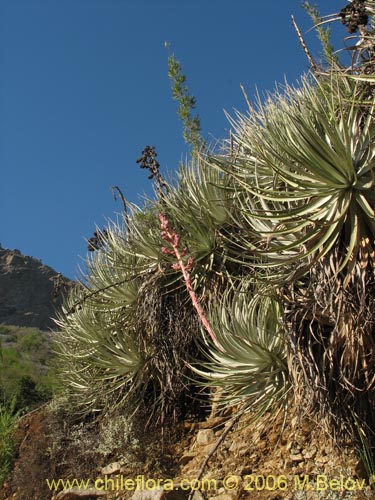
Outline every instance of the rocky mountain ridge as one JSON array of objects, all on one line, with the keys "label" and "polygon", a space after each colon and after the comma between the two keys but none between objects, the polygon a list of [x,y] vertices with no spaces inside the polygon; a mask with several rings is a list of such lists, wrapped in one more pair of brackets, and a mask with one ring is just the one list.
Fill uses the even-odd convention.
[{"label": "rocky mountain ridge", "polygon": [[44,264],[38,259],[24,255],[17,249],[5,249],[0,247],[0,323],[12,325],[37,327],[42,330],[46,330],[56,327],[52,319],[61,306],[64,295],[74,283]]}]

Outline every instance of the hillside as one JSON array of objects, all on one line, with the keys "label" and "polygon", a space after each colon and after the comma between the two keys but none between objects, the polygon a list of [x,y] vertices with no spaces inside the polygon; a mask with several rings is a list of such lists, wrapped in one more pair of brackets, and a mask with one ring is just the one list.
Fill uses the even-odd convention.
[{"label": "hillside", "polygon": [[56,311],[61,305],[64,294],[73,282],[42,263],[39,259],[23,255],[19,250],[4,249],[0,247],[0,324],[34,327],[44,330],[56,327],[51,318],[55,315]]},{"label": "hillside", "polygon": [[4,411],[9,405],[22,414],[38,406],[51,398],[55,381],[54,370],[51,366],[53,356],[51,350],[51,341],[56,328],[53,319],[62,303],[63,297],[73,283],[42,263],[39,259],[23,255],[19,250],[4,249],[0,247],[0,403],[4,418]]},{"label": "hillside", "polygon": [[29,415],[22,420],[17,432],[18,452],[12,475],[0,490],[0,500],[72,500],[101,498],[108,500],[188,500],[191,489],[195,490],[194,500],[373,500],[374,492],[368,485],[364,469],[354,445],[349,440],[337,447],[332,438],[322,430],[321,423],[301,413],[299,408],[292,404],[286,415],[268,413],[259,421],[252,424],[244,418],[230,430],[231,420],[213,413],[205,420],[193,417],[162,429],[145,426],[145,417],[140,416],[132,425],[122,413],[115,413],[101,421],[73,422],[69,416],[68,410],[54,407]]}]

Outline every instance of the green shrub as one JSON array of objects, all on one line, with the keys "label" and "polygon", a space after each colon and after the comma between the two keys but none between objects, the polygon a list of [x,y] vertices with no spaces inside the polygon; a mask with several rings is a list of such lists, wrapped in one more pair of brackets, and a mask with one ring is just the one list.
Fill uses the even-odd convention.
[{"label": "green shrub", "polygon": [[[24,409],[34,407],[39,403],[43,402],[50,398],[53,392],[55,385],[55,370],[53,366],[53,357],[50,347],[50,337],[48,332],[43,332],[36,328],[20,327],[12,325],[0,325],[0,331],[1,335],[6,336],[6,342],[3,340],[1,348],[0,377],[0,401],[7,402],[11,400],[16,396],[16,406],[20,411],[24,402],[25,406]],[[30,397],[26,395],[27,391],[25,386],[22,390],[22,387],[29,380],[29,390],[34,383],[38,395]]]},{"label": "green shrub", "polygon": [[18,418],[18,414],[15,410],[15,403],[13,402],[9,404],[0,403],[0,486],[9,474],[11,470],[15,452],[15,444],[14,433]]},{"label": "green shrub", "polygon": [[38,388],[36,382],[29,376],[22,376],[18,381],[16,389],[14,398],[15,402],[15,409],[20,411],[22,410],[27,411],[32,409],[39,405],[51,397],[51,394],[44,388]]}]

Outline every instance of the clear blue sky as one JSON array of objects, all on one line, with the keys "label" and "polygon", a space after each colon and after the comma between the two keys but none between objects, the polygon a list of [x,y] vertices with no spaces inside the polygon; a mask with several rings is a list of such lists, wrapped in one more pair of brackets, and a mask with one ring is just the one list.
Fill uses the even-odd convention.
[{"label": "clear blue sky", "polygon": [[[186,152],[167,74],[167,53],[163,42],[168,41],[187,75],[189,88],[196,98],[204,136],[209,139],[226,137],[229,127],[223,110],[247,109],[239,86],[242,82],[251,98],[258,87],[260,91],[272,90],[277,82],[294,82],[309,68],[290,21],[290,14],[294,14],[314,54],[319,53],[314,32],[306,33],[312,23],[297,0],[139,0],[0,0],[0,243],[5,248],[17,248],[23,253],[40,259],[68,277],[75,278],[86,254],[86,239],[92,235],[96,225],[102,227],[121,210],[121,204],[113,200],[110,186],[119,185],[128,199],[139,204],[143,193],[151,194],[146,172],[135,163],[145,145],[155,145],[162,172],[174,171]],[[321,14],[336,12],[346,5],[345,0],[317,1]],[[336,22],[339,37],[345,37],[345,30]]]}]

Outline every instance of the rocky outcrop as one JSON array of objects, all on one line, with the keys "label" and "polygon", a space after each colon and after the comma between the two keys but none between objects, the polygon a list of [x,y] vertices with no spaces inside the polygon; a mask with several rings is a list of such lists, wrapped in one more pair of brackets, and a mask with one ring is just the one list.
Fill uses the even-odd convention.
[{"label": "rocky outcrop", "polygon": [[38,259],[24,255],[18,250],[12,250],[0,248],[0,323],[22,326],[30,326],[45,330],[56,327],[51,318],[55,316],[56,312],[61,305],[63,296],[74,283],[44,264]]}]

